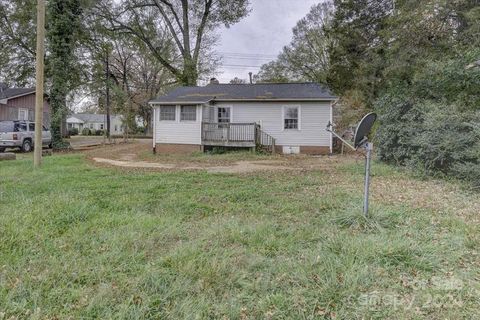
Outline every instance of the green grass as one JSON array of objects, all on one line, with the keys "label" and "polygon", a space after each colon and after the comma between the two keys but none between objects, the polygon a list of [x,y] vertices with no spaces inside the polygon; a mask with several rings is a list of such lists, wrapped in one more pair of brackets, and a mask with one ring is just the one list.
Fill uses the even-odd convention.
[{"label": "green grass", "polygon": [[[337,181],[356,182],[361,189],[362,164],[338,164],[335,172],[311,171],[290,173],[285,171],[255,173],[243,175],[215,174],[193,171],[147,173],[98,168],[88,164],[80,154],[46,157],[43,169],[34,171],[28,156],[17,161],[0,163],[0,319],[176,319],[311,319],[428,318],[457,319],[478,317],[479,285],[478,226],[457,217],[455,213],[396,205],[381,201],[372,201],[372,216],[368,219],[361,217],[362,197],[346,191]],[[390,167],[374,163],[374,181],[390,176],[414,179]],[[463,284],[458,288],[443,288],[440,284],[455,282]]]}]

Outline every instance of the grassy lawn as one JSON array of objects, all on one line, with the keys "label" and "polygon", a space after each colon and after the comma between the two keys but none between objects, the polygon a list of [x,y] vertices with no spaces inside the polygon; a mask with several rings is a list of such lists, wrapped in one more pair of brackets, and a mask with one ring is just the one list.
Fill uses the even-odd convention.
[{"label": "grassy lawn", "polygon": [[139,172],[95,167],[78,154],[47,157],[42,170],[33,172],[29,157],[13,162],[0,162],[0,319],[95,319],[311,319],[414,318],[447,319],[478,318],[480,269],[478,213],[470,210],[480,197],[448,182],[422,181],[380,163],[373,164],[372,217],[366,220],[361,217],[362,195],[351,191],[362,188],[362,162],[344,161],[323,170],[260,172],[240,175],[207,173],[199,171],[159,172]]}]

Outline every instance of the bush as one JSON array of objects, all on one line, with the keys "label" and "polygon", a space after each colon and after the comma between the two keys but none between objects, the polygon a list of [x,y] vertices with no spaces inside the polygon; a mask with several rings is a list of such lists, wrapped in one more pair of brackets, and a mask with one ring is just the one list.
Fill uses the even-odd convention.
[{"label": "bush", "polygon": [[104,135],[104,132],[106,131],[102,130],[96,130],[95,133],[96,136],[100,136]]},{"label": "bush", "polygon": [[379,120],[380,124],[376,133],[376,138],[378,145],[378,154],[381,160],[401,165],[405,165],[431,175],[439,173],[471,181],[477,186],[480,186],[480,111],[466,110],[463,105],[442,103],[425,100],[416,100],[398,92],[384,96],[379,100],[376,107],[380,115]]},{"label": "bush", "polygon": [[73,128],[69,130],[68,133],[69,136],[75,136],[79,134],[79,130],[77,128]]},{"label": "bush", "polygon": [[89,136],[87,135],[91,135],[91,133],[90,129],[86,128],[85,127],[82,131],[82,135]]},{"label": "bush", "polygon": [[135,133],[136,134],[141,135],[145,135],[146,133],[146,128],[144,127],[140,127],[140,126],[136,128]]}]

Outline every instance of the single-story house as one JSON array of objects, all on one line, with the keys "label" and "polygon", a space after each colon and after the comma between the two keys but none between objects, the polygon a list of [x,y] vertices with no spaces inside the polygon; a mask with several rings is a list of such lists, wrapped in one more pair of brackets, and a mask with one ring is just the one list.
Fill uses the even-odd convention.
[{"label": "single-story house", "polygon": [[149,102],[153,109],[153,144],[154,152],[187,152],[201,151],[215,146],[252,148],[259,147],[272,151],[283,153],[327,154],[332,152],[332,135],[325,130],[328,122],[332,120],[333,103],[337,98],[321,85],[314,83],[269,83],[247,84],[218,84],[215,80],[203,87],[180,87],[163,96],[154,99]]},{"label": "single-story house", "polygon": [[[0,121],[5,120],[27,120],[34,121],[35,117],[35,88],[13,88],[9,87],[4,83],[0,83]],[[50,126],[50,110],[47,98],[44,99],[43,114],[43,121],[46,126]]]},{"label": "single-story house", "polygon": [[[107,126],[107,116],[104,114],[92,114],[81,113],[70,115],[67,119],[67,129],[70,130],[75,128],[79,130],[79,134],[82,134],[82,130],[85,128],[92,130],[105,130]],[[110,115],[110,135],[119,135],[124,133],[123,119],[121,115]]]}]

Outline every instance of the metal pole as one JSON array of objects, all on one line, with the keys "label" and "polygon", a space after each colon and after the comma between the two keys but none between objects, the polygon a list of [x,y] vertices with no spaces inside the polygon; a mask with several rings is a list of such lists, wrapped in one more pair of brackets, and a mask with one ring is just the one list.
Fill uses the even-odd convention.
[{"label": "metal pole", "polygon": [[370,171],[371,155],[373,148],[373,144],[369,142],[368,141],[365,145],[366,153],[365,176],[364,197],[364,207],[363,209],[365,217],[368,217],[369,203],[369,193],[370,175]]},{"label": "metal pole", "polygon": [[39,169],[42,159],[42,137],[44,94],[44,49],[45,27],[45,0],[38,0],[37,5],[37,33],[36,66],[36,85],[35,120],[34,156],[34,167]]}]

